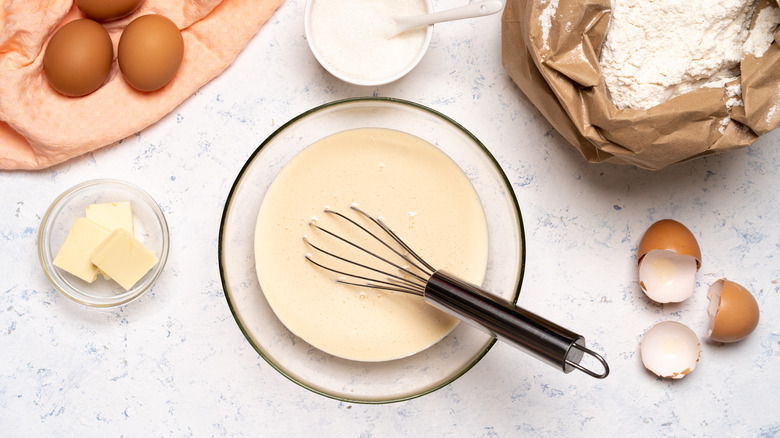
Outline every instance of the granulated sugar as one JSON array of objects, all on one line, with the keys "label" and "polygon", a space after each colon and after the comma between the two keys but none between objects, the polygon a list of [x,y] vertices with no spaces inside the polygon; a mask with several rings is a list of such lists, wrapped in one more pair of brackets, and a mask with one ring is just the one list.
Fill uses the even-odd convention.
[{"label": "granulated sugar", "polygon": [[[702,86],[720,87],[739,76],[739,64],[743,56],[743,46],[748,39],[750,23],[756,8],[756,0],[613,0],[610,26],[602,48],[600,64],[612,101],[618,108],[647,109],[674,97]],[[767,24],[755,29],[756,38],[750,46],[756,53],[769,47],[772,38],[766,40],[774,14],[768,11]]]},{"label": "granulated sugar", "polygon": [[376,1],[354,0],[318,0],[312,5],[311,16],[311,37],[320,55],[326,63],[348,77],[366,81],[377,80],[393,76],[402,71],[413,62],[422,49],[426,38],[426,28],[413,29],[391,38],[396,26],[391,17],[398,16],[418,15],[426,13],[424,0],[384,0]]}]

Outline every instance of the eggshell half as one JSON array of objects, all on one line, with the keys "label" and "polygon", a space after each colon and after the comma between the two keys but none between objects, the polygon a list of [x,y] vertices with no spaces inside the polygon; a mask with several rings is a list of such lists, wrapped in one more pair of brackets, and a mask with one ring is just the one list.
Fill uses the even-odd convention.
[{"label": "eggshell half", "polygon": [[709,318],[708,337],[714,341],[727,343],[742,340],[755,330],[759,320],[759,307],[753,295],[741,285],[725,279],[720,279],[709,287],[708,296],[710,303],[708,309]]},{"label": "eggshell half", "polygon": [[698,338],[694,332],[684,324],[673,321],[662,321],[650,328],[643,337],[640,346],[641,360],[647,369],[660,377],[676,379],[683,378],[694,370],[700,358],[701,348]]},{"label": "eggshell half", "polygon": [[647,296],[654,301],[661,303],[681,302],[693,295],[694,291],[697,268],[697,262],[695,258],[689,255],[681,255],[671,250],[652,249],[640,261],[638,272],[640,286]]},{"label": "eggshell half", "polygon": [[696,258],[697,268],[700,268],[702,259],[700,247],[694,235],[689,229],[679,222],[669,219],[664,219],[656,222],[649,227],[644,234],[638,246],[638,263],[650,250],[668,250],[673,251],[680,255],[687,255]]}]

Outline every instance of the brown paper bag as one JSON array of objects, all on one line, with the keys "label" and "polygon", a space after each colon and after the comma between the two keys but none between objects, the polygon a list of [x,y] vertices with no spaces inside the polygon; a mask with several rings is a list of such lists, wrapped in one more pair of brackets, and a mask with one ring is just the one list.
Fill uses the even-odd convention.
[{"label": "brown paper bag", "polygon": [[[550,0],[507,0],[502,19],[502,56],[504,67],[518,86],[554,127],[591,162],[609,162],[656,170],[686,160],[750,145],[760,136],[780,126],[780,29],[776,31],[770,49],[759,59],[747,54],[741,63],[741,76],[732,83],[741,83],[744,106],[727,106],[728,97],[724,88],[701,88],[673,98],[648,110],[618,109],[611,103],[599,66],[599,57],[610,19],[610,0],[560,0],[547,30],[542,23],[551,13],[545,8]],[[776,4],[776,0],[761,0],[757,10]]]}]

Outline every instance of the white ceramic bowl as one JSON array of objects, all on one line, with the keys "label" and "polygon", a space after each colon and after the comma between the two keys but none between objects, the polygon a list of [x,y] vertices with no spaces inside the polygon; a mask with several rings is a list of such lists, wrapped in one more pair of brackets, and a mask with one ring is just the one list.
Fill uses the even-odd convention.
[{"label": "white ceramic bowl", "polygon": [[[332,75],[348,83],[361,86],[376,86],[391,83],[403,77],[416,67],[425,55],[432,39],[433,31],[433,25],[429,25],[424,29],[425,35],[424,41],[413,57],[409,58],[407,62],[401,63],[391,72],[378,76],[366,76],[357,74],[354,67],[354,63],[370,62],[364,57],[357,57],[353,47],[344,47],[341,53],[352,58],[347,66],[345,62],[328,57],[321,47],[322,40],[328,38],[337,40],[327,33],[316,32],[313,30],[317,17],[312,11],[319,0],[307,0],[304,15],[304,31],[309,46],[317,61]],[[424,3],[426,13],[434,12],[431,0],[419,0]],[[365,26],[372,30],[376,29],[365,22]],[[396,0],[383,0],[391,3]],[[369,6],[372,2],[365,2]],[[360,39],[359,35],[354,38]]]},{"label": "white ceramic bowl", "polygon": [[[69,189],[56,198],[43,217],[38,236],[38,252],[40,262],[46,275],[54,287],[65,296],[84,305],[95,307],[111,307],[126,304],[138,298],[151,288],[161,273],[166,263],[169,247],[169,236],[167,222],[159,206],[145,191],[127,182],[109,179],[98,179],[79,184]],[[113,281],[104,279],[100,274],[94,282],[89,283],[53,265],[53,261],[66,238],[75,219],[85,216],[86,208],[89,204],[131,201],[133,213],[134,235],[158,257],[158,263],[128,291]]]},{"label": "white ceramic bowl", "polygon": [[449,384],[476,364],[495,342],[494,337],[461,323],[441,341],[421,352],[405,358],[383,362],[358,362],[335,357],[318,350],[293,334],[279,321],[263,295],[255,270],[254,253],[254,231],[259,209],[268,188],[278,173],[298,152],[321,138],[349,129],[372,127],[399,130],[416,136],[438,147],[453,159],[469,177],[482,203],[488,224],[489,242],[488,269],[482,287],[510,301],[517,302],[523,272],[525,250],[521,214],[510,184],[498,164],[486,148],[463,127],[440,113],[415,103],[391,98],[357,98],[332,102],[307,111],[282,126],[260,145],[242,168],[226,200],[219,235],[219,267],[225,294],[236,321],[249,342],[270,365],[294,382],[317,393],[344,401],[366,403],[382,403],[410,399],[430,392]]}]

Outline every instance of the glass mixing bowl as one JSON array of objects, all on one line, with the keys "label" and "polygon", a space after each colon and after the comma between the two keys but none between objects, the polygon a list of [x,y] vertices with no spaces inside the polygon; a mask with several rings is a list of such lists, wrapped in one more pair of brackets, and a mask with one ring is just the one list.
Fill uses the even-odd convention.
[{"label": "glass mixing bowl", "polygon": [[221,278],[228,303],[240,328],[253,347],[272,367],[297,384],[322,395],[347,402],[368,403],[384,403],[405,400],[427,394],[452,382],[471,368],[486,354],[495,342],[494,337],[461,323],[441,341],[412,356],[384,362],[363,362],[347,360],[324,353],[292,334],[278,319],[264,297],[256,275],[254,257],[254,233],[258,212],[268,187],[285,164],[304,148],[322,138],[341,131],[358,128],[388,128],[412,134],[438,147],[458,164],[471,181],[479,196],[487,219],[489,238],[489,257],[484,288],[516,304],[523,275],[525,250],[521,213],[510,184],[499,165],[484,145],[463,127],[439,112],[412,102],[390,98],[365,97],[342,100],[322,105],[297,116],[274,132],[255,150],[239,173],[228,195],[220,226],[218,254]]}]

